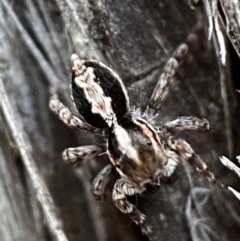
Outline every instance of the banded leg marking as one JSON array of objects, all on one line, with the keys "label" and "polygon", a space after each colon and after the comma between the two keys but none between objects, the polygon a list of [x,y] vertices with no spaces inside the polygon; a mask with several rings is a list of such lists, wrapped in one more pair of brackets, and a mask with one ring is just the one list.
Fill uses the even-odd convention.
[{"label": "banded leg marking", "polygon": [[184,58],[188,52],[189,50],[187,44],[181,44],[176,50],[173,54],[173,55],[167,62],[163,69],[163,73],[161,74],[159,79],[150,99],[150,108],[156,110],[160,109],[162,103],[167,97],[169,91],[169,87],[173,82],[174,75],[175,75],[178,69],[179,65],[179,64]]},{"label": "banded leg marking", "polygon": [[188,143],[182,139],[177,139],[172,136],[168,138],[168,145],[174,150],[181,156],[183,160],[188,161],[196,170],[198,172],[207,178],[210,183],[215,185],[222,189],[224,188],[224,186],[220,181],[216,179],[215,175],[211,172],[209,171],[207,166],[193,150],[189,143]]},{"label": "banded leg marking", "polygon": [[65,149],[62,154],[62,156],[65,162],[71,164],[71,165],[75,165],[77,162],[85,160],[89,160],[94,158],[106,152],[106,146],[104,145],[88,145],[86,146],[82,146],[70,148]]},{"label": "banded leg marking", "polygon": [[181,116],[174,120],[166,122],[163,126],[163,128],[165,128],[169,131],[174,131],[191,130],[208,130],[210,129],[210,125],[208,121],[204,118],[199,118],[191,116]]},{"label": "banded leg marking", "polygon": [[126,195],[131,196],[144,191],[146,189],[135,187],[128,187],[124,180],[122,179],[118,179],[115,184],[114,187],[112,196],[114,204],[115,204],[118,209],[129,216],[132,220],[135,223],[139,226],[143,234],[144,234],[149,237],[150,240],[153,240],[152,231],[152,230],[146,223],[146,216],[139,211],[136,207],[136,206],[132,204],[127,200]]},{"label": "banded leg marking", "polygon": [[104,200],[105,189],[110,180],[110,174],[113,168],[114,167],[110,164],[108,164],[98,173],[94,180],[92,184],[92,193],[96,200]]},{"label": "banded leg marking", "polygon": [[82,120],[78,117],[72,114],[70,110],[58,99],[57,95],[52,95],[51,99],[50,97],[49,105],[50,109],[54,112],[63,123],[67,126],[74,129],[87,130],[85,131],[101,134],[100,130],[99,129],[92,126],[83,120]]}]

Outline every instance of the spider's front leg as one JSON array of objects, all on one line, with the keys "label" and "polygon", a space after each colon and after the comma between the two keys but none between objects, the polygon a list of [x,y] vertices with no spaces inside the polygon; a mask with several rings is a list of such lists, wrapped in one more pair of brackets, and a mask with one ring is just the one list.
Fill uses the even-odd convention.
[{"label": "spider's front leg", "polygon": [[166,122],[163,126],[162,128],[167,130],[168,131],[172,132],[173,131],[193,130],[208,130],[210,129],[210,125],[208,121],[204,118],[199,118],[192,116],[181,116],[174,120]]},{"label": "spider's front leg", "polygon": [[65,162],[71,164],[71,165],[75,165],[76,163],[81,161],[94,159],[94,158],[103,154],[105,154],[106,150],[106,145],[86,145],[88,146],[83,146],[68,148],[63,151],[62,156]]},{"label": "spider's front leg", "polygon": [[135,224],[136,223],[141,229],[142,233],[149,237],[150,240],[154,240],[153,236],[152,235],[152,230],[146,223],[146,216],[139,211],[136,207],[136,206],[129,202],[126,197],[127,195],[130,196],[140,193],[141,193],[146,189],[132,186],[130,187],[127,185],[123,179],[118,179],[115,184],[114,187],[112,196],[114,204],[116,205],[116,207],[129,216]]},{"label": "spider's front leg", "polygon": [[110,180],[110,175],[113,169],[113,166],[110,164],[108,164],[98,173],[94,180],[92,184],[92,193],[96,200],[101,201],[99,200],[104,200],[104,196],[106,187]]},{"label": "spider's front leg", "polygon": [[162,140],[167,138],[172,135],[170,134],[173,132],[188,130],[199,130],[206,131],[210,130],[210,125],[208,121],[204,118],[199,118],[192,116],[182,116],[167,122],[164,125],[155,127],[156,131]]},{"label": "spider's front leg", "polygon": [[213,173],[209,171],[207,166],[193,150],[189,143],[188,143],[182,139],[178,139],[172,136],[170,136],[167,142],[170,148],[174,150],[183,160],[187,161],[192,165],[193,165],[196,170],[197,171],[201,174],[205,176],[211,184],[213,184],[217,186],[221,189],[225,188],[224,187],[224,185],[218,180],[216,178]]},{"label": "spider's front leg", "polygon": [[55,113],[64,124],[71,128],[79,130],[85,130],[89,132],[98,133],[96,134],[101,134],[101,133],[99,129],[92,126],[85,121],[80,119],[80,118],[71,113],[71,112],[58,98],[56,94],[52,95],[49,102],[49,106],[51,110]]},{"label": "spider's front leg", "polygon": [[189,50],[187,44],[181,44],[175,51],[172,56],[167,62],[163,69],[163,73],[161,74],[159,79],[150,99],[149,107],[152,109],[156,110],[156,111],[160,109],[162,103],[167,97],[169,91],[169,87],[173,82],[174,76],[178,70],[179,64],[184,58],[188,52]]}]

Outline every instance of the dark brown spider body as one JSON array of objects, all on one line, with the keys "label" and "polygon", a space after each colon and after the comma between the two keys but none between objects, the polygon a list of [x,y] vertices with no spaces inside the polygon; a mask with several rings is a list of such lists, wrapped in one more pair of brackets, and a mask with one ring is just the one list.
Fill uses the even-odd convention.
[{"label": "dark brown spider body", "polygon": [[141,186],[156,179],[164,168],[168,160],[158,136],[153,127],[144,120],[139,118],[124,117],[129,108],[129,103],[126,91],[119,76],[105,65],[94,60],[81,60],[75,55],[73,56],[72,87],[72,94],[74,102],[83,118],[96,127],[109,127],[109,136],[107,146],[107,153],[112,163],[126,182]]}]

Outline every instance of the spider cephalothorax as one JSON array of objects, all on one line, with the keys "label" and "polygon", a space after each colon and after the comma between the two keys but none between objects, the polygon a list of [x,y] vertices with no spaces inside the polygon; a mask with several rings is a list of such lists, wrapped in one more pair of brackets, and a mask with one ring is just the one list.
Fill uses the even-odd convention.
[{"label": "spider cephalothorax", "polygon": [[[205,130],[209,129],[209,124],[207,120],[189,116],[182,116],[159,127],[155,127],[146,120],[137,115],[130,108],[128,95],[121,79],[115,71],[101,63],[95,60],[81,60],[75,53],[72,57],[73,64],[71,85],[73,101],[82,117],[79,118],[73,115],[59,100],[56,95],[52,96],[50,103],[51,110],[56,113],[63,122],[70,127],[77,129],[83,129],[95,133],[105,135],[107,142],[99,145],[82,146],[74,148],[68,148],[63,153],[64,160],[70,163],[74,164],[79,161],[84,160],[91,159],[99,155],[106,153],[111,162],[98,174],[93,183],[92,192],[97,199],[102,199],[105,188],[109,180],[109,174],[114,167],[120,175],[116,182],[113,189],[112,198],[116,206],[123,212],[129,215],[134,222],[139,225],[142,231],[151,239],[151,228],[146,225],[145,216],[139,212],[137,208],[127,200],[126,196],[143,192],[147,183],[153,182],[159,177],[168,177],[172,175],[177,165],[180,161],[188,161],[197,171],[205,176],[210,182],[216,184],[221,189],[222,185],[207,168],[206,164],[196,155],[189,143],[182,139],[175,138],[171,134],[172,131],[186,130]],[[148,114],[143,114],[142,117],[147,116],[149,120],[153,119],[162,102],[167,96],[169,85],[172,81],[180,60],[187,53],[188,49],[186,45],[182,44],[168,61],[151,97],[149,104]]]},{"label": "spider cephalothorax", "polygon": [[168,158],[161,143],[157,134],[153,127],[145,121],[141,119],[137,118],[138,119],[126,120],[119,125],[112,131],[110,132],[108,140],[108,154],[110,159],[114,166],[116,166],[119,173],[124,179],[127,182],[131,182],[138,186],[144,186],[146,183],[154,181],[159,175],[164,168],[167,163]]}]

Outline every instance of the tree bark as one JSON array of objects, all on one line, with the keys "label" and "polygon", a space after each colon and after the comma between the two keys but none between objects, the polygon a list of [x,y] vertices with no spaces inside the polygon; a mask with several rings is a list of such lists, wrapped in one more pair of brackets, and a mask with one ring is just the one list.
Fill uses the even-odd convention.
[{"label": "tree bark", "polygon": [[[234,67],[235,53],[225,37],[227,56],[226,66],[223,66],[219,56],[217,37],[213,34],[212,40],[208,40],[208,21],[201,2],[193,11],[184,0],[163,1],[145,0],[141,1],[85,0],[71,0],[39,1],[33,0],[15,1],[1,0],[0,39],[0,67],[1,75],[0,86],[1,120],[0,139],[0,236],[3,241],[26,241],[40,240],[75,241],[113,240],[124,241],[147,240],[133,223],[112,204],[110,195],[106,202],[96,202],[91,194],[91,182],[99,170],[109,162],[106,156],[82,163],[75,168],[70,167],[62,161],[61,153],[67,147],[99,143],[101,139],[85,132],[77,132],[69,129],[60,122],[49,109],[48,104],[51,89],[55,89],[64,103],[74,111],[70,98],[69,82],[70,78],[70,55],[75,52],[84,58],[93,58],[103,62],[116,70],[127,86],[132,106],[146,108],[150,97],[166,62],[177,47],[186,41],[189,45],[190,52],[180,67],[167,99],[164,103],[158,117],[159,125],[182,115],[204,117],[209,121],[212,128],[210,132],[188,131],[175,134],[186,139],[214,173],[224,184],[232,186],[237,189],[239,182],[234,175],[220,163],[219,156],[225,155],[232,159],[240,150],[238,143],[239,135],[239,105],[233,85],[234,76],[238,76],[239,69]],[[147,216],[147,221],[159,241],[168,240],[193,240],[230,241],[239,240],[240,212],[239,203],[233,195],[210,185],[204,177],[198,175],[188,163],[181,163],[177,169],[178,180],[171,184],[163,183],[160,188],[148,191],[134,200],[139,209]]]}]

